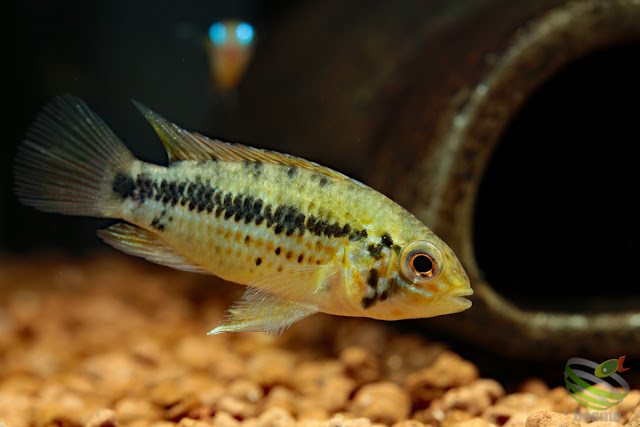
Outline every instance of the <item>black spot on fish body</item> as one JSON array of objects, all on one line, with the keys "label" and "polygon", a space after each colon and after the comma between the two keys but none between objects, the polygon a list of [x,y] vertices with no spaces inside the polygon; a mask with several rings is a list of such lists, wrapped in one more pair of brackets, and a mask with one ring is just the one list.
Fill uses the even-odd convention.
[{"label": "black spot on fish body", "polygon": [[303,214],[298,214],[295,219],[295,221],[294,225],[295,225],[294,229],[298,229],[299,231],[299,235],[301,236],[304,234],[305,230],[305,215]]},{"label": "black spot on fish body", "polygon": [[401,251],[401,247],[399,245],[395,244],[392,248],[397,255],[399,255]]},{"label": "black spot on fish body", "polygon": [[214,207],[213,196],[216,190],[210,187],[207,187],[205,192],[203,196],[203,206],[202,204],[203,209],[206,209],[208,213],[211,213]]},{"label": "black spot on fish body", "polygon": [[255,225],[259,225],[263,222],[265,218],[262,214],[262,210],[263,202],[260,198],[254,202],[252,210],[253,210],[253,214],[255,217]]},{"label": "black spot on fish body", "polygon": [[253,172],[256,177],[260,176],[262,174],[263,164],[261,163],[254,162],[252,163],[248,163],[251,165]]},{"label": "black spot on fish body", "polygon": [[326,186],[328,183],[328,178],[324,176],[323,175],[319,181],[319,186],[322,187]]},{"label": "black spot on fish body", "polygon": [[344,225],[341,230],[339,230],[335,233],[334,234],[335,237],[343,237],[349,235],[349,234],[351,230],[351,227],[348,223]]},{"label": "black spot on fish body", "polygon": [[234,215],[235,213],[233,209],[233,204],[232,197],[230,193],[227,193],[224,198],[223,204],[224,208],[224,219],[228,219]]},{"label": "black spot on fish body", "polygon": [[286,214],[285,209],[283,206],[278,206],[276,209],[276,210],[273,217],[274,218],[274,222],[278,223],[282,223]]},{"label": "black spot on fish body", "polygon": [[370,269],[366,280],[369,287],[370,287],[375,290],[377,287],[379,276],[378,270],[374,269]]},{"label": "black spot on fish body", "polygon": [[365,229],[361,229],[363,230],[352,232],[349,236],[349,240],[353,242],[355,241],[359,241],[369,236]]},{"label": "black spot on fish body", "polygon": [[252,221],[255,214],[253,209],[254,201],[253,197],[249,196],[248,196],[244,198],[243,203],[242,209],[244,213],[244,218],[245,224],[249,224]]},{"label": "black spot on fish body", "polygon": [[274,252],[275,252],[276,255],[280,255],[281,251],[281,248],[279,247],[277,247]]},{"label": "black spot on fish body", "polygon": [[112,187],[113,191],[117,194],[123,199],[133,196],[133,192],[135,188],[135,183],[133,179],[129,176],[121,172],[114,177],[112,183]]},{"label": "black spot on fish body", "polygon": [[266,220],[266,227],[269,228],[273,225],[274,221],[274,217],[272,213],[272,208],[270,204],[268,204],[265,208],[264,213],[264,217]]},{"label": "black spot on fish body", "polygon": [[329,225],[329,221],[321,219],[315,223],[315,226],[313,232],[315,235],[319,235],[323,234],[326,229]]},{"label": "black spot on fish body", "polygon": [[179,199],[179,197],[177,189],[177,183],[173,182],[169,184],[168,191],[169,199],[171,206],[175,206],[177,203]]},{"label": "black spot on fish body", "polygon": [[361,306],[366,310],[372,307],[377,301],[377,295],[374,295],[370,297],[363,297],[361,301]]},{"label": "black spot on fish body", "polygon": [[235,213],[234,220],[237,222],[243,218],[245,214],[244,210],[243,209],[243,205],[242,194],[241,196],[240,194],[235,197],[233,201],[233,205]]},{"label": "black spot on fish body", "polygon": [[303,259],[304,259],[304,255],[302,254],[301,253],[298,257],[297,261],[298,263],[302,263]]},{"label": "black spot on fish body", "polygon": [[338,237],[342,230],[342,227],[336,222],[335,222],[329,226],[325,231],[325,234],[329,237]]},{"label": "black spot on fish body", "polygon": [[256,266],[258,266],[262,263],[262,259],[258,257],[259,258],[256,258],[255,262]]},{"label": "black spot on fish body", "polygon": [[371,256],[372,257],[377,260],[381,258],[383,246],[380,244],[370,244],[367,248]]},{"label": "black spot on fish body", "polygon": [[390,248],[393,244],[393,241],[391,237],[388,233],[384,233],[381,237],[381,241],[382,245],[383,245]]},{"label": "black spot on fish body", "polygon": [[313,233],[317,219],[315,216],[311,215],[309,217],[308,215],[305,225],[306,229]]},{"label": "black spot on fish body", "polygon": [[293,166],[289,166],[287,170],[287,175],[289,178],[293,178],[296,175],[297,171],[297,167]]}]

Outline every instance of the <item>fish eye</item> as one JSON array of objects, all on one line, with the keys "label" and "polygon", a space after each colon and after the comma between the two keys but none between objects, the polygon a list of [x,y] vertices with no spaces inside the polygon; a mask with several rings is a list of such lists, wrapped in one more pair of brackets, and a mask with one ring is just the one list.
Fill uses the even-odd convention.
[{"label": "fish eye", "polygon": [[437,247],[428,241],[415,241],[408,244],[402,251],[400,255],[401,271],[406,278],[415,283],[425,283],[430,281],[439,276],[444,267],[444,257]]},{"label": "fish eye", "polygon": [[413,255],[410,261],[410,264],[415,274],[418,274],[424,276],[432,276],[434,269],[434,262],[431,256],[425,253],[418,253]]},{"label": "fish eye", "polygon": [[252,42],[254,36],[254,32],[253,28],[250,24],[245,22],[241,22],[236,28],[235,32],[238,40],[242,44],[247,45]]},{"label": "fish eye", "polygon": [[210,26],[209,31],[209,35],[211,42],[217,45],[223,44],[226,40],[226,28],[224,24],[220,22],[215,22]]}]

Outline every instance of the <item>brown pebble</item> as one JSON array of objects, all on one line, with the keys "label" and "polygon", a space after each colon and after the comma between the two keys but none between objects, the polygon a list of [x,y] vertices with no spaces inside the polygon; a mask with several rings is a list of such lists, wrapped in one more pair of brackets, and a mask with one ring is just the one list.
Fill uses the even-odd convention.
[{"label": "brown pebble", "polygon": [[635,408],[635,409],[629,420],[629,427],[640,427],[640,405]]},{"label": "brown pebble", "polygon": [[293,371],[295,367],[295,356],[291,353],[279,350],[267,350],[259,353],[250,358],[246,365],[246,377],[258,384],[265,387],[271,387],[277,385],[290,385],[294,376]]},{"label": "brown pebble", "polygon": [[401,421],[396,423],[391,426],[393,427],[426,427],[425,424],[415,420],[404,420],[406,421]]},{"label": "brown pebble", "polygon": [[622,416],[624,420],[629,420],[633,412],[640,404],[640,390],[631,390],[623,400],[619,404],[612,408],[613,411],[618,411]]},{"label": "brown pebble", "polygon": [[178,427],[211,427],[212,425],[211,423],[205,422],[198,420],[186,417],[181,419],[178,423]]},{"label": "brown pebble", "polygon": [[347,419],[341,414],[338,414],[328,420],[320,423],[316,422],[312,424],[306,423],[308,424],[301,423],[301,427],[309,426],[320,427],[372,427],[370,426],[378,427],[382,427],[383,425],[375,423],[370,420],[365,418]]},{"label": "brown pebble", "polygon": [[160,414],[160,410],[146,399],[140,398],[125,398],[120,400],[116,403],[114,408],[117,418],[120,423],[128,424],[138,420],[155,420],[159,418]]},{"label": "brown pebble", "polygon": [[257,427],[293,427],[296,423],[293,417],[286,411],[280,408],[272,408],[267,410],[260,415],[257,420]]},{"label": "brown pebble", "polygon": [[617,422],[609,421],[597,421],[588,424],[588,427],[623,427],[623,425]]},{"label": "brown pebble", "polygon": [[160,421],[156,421],[152,423],[151,423],[149,427],[176,427],[177,425],[178,424],[170,421],[162,420]]},{"label": "brown pebble", "polygon": [[27,420],[31,412],[32,408],[33,399],[30,395],[21,393],[14,393],[0,392],[0,426],[3,422],[7,426],[15,426],[28,425]]},{"label": "brown pebble", "polygon": [[505,394],[503,387],[496,381],[489,379],[478,379],[468,386],[451,389],[446,392],[442,397],[443,409],[447,410],[452,409],[457,409],[465,411],[475,416],[479,415],[497,400]]},{"label": "brown pebble", "polygon": [[344,349],[340,355],[340,360],[343,366],[344,371],[347,376],[353,379],[360,385],[376,381],[380,375],[380,365],[376,356],[365,348],[352,346]]},{"label": "brown pebble", "polygon": [[530,378],[521,383],[519,387],[518,386],[518,391],[525,393],[531,393],[540,396],[545,396],[549,392],[549,388],[545,382],[540,379],[536,378]]},{"label": "brown pebble", "polygon": [[165,419],[170,420],[176,421],[188,415],[194,408],[198,407],[201,403],[198,398],[195,394],[187,394],[181,398],[178,402],[164,409],[163,415]]},{"label": "brown pebble", "polygon": [[264,406],[265,410],[272,408],[280,408],[285,410],[290,413],[295,413],[295,406],[296,395],[289,389],[285,387],[281,386],[275,386],[270,390],[268,395],[266,396]]},{"label": "brown pebble", "polygon": [[380,382],[363,386],[355,395],[351,407],[353,413],[357,416],[368,418],[373,421],[390,425],[408,418],[411,407],[410,398],[406,391],[394,383],[388,382]]},{"label": "brown pebble", "polygon": [[444,395],[445,391],[451,388],[468,385],[478,378],[478,370],[472,363],[464,360],[458,355],[449,351],[445,351],[437,357],[433,364],[417,372],[408,375],[405,382],[405,386],[409,392],[412,398],[414,406],[418,408],[423,408],[427,407],[429,402]]},{"label": "brown pebble", "polygon": [[117,427],[118,423],[115,411],[111,409],[101,409],[91,415],[85,425],[85,427]]},{"label": "brown pebble", "polygon": [[236,427],[240,425],[240,422],[232,416],[232,415],[225,411],[220,410],[216,412],[212,422],[213,427]]},{"label": "brown pebble", "polygon": [[301,396],[295,403],[295,412],[299,420],[324,420],[329,418],[330,416],[329,412],[323,407],[318,405],[317,399],[307,396]]},{"label": "brown pebble", "polygon": [[572,416],[550,411],[537,411],[529,416],[526,421],[526,427],[581,427],[579,423],[574,421]]},{"label": "brown pebble", "polygon": [[226,395],[218,400],[216,404],[217,409],[228,413],[238,419],[246,419],[255,416],[257,413],[257,409],[255,404],[247,402],[246,400],[234,396]]},{"label": "brown pebble", "polygon": [[502,427],[522,427],[526,425],[526,421],[530,414],[530,412],[526,411],[521,411],[517,412],[514,412],[508,419],[505,424],[497,423],[497,425],[502,425]]},{"label": "brown pebble", "polygon": [[580,410],[581,406],[577,401],[570,396],[566,388],[566,387],[559,386],[554,388],[547,393],[544,397],[551,400],[553,403],[552,409],[554,412],[565,413],[572,413],[576,410]]},{"label": "brown pebble", "polygon": [[227,395],[237,398],[250,403],[255,403],[261,399],[264,395],[263,390],[259,385],[252,381],[244,379],[240,379],[235,381],[230,384],[227,390]]},{"label": "brown pebble", "polygon": [[471,419],[459,422],[458,422],[454,425],[457,427],[495,427],[495,424],[490,423],[487,421],[481,418],[473,418]]},{"label": "brown pebble", "polygon": [[209,339],[204,336],[193,335],[182,338],[176,345],[175,353],[179,362],[193,369],[200,370],[206,370],[211,366],[212,360],[212,353],[215,353],[215,349],[212,345],[213,340]]}]

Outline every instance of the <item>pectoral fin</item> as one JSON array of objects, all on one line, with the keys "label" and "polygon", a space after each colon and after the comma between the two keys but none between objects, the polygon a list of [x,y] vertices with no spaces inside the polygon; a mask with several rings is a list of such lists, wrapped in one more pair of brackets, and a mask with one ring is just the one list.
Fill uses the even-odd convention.
[{"label": "pectoral fin", "polygon": [[207,334],[212,335],[228,332],[239,332],[262,331],[269,333],[279,334],[292,324],[319,311],[317,306],[309,304],[304,304],[284,299],[277,295],[271,294],[259,289],[250,287],[244,294],[243,299],[230,308],[225,322]]},{"label": "pectoral fin", "polygon": [[268,333],[280,333],[294,323],[319,311],[319,305],[322,300],[326,276],[329,271],[329,266],[319,266],[315,267],[288,267],[279,272],[275,272],[250,283],[249,287],[239,302],[232,306],[227,315],[225,323],[212,330],[208,335],[213,335],[226,332],[264,331]]}]

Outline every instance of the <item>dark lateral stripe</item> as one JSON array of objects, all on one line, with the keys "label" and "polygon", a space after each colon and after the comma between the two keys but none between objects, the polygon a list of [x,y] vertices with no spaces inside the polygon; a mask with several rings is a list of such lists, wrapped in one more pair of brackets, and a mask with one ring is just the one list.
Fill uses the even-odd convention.
[{"label": "dark lateral stripe", "polygon": [[367,231],[354,229],[349,223],[342,225],[336,221],[332,222],[312,215],[306,216],[296,207],[284,205],[274,207],[270,204],[265,205],[264,200],[247,195],[227,193],[204,184],[201,179],[197,177],[194,182],[169,182],[165,180],[155,181],[145,174],[140,174],[135,179],[120,172],[112,182],[112,190],[123,199],[128,198],[142,203],[147,200],[154,200],[163,204],[173,206],[179,205],[187,207],[191,211],[212,213],[217,217],[223,217],[226,221],[232,218],[237,222],[243,220],[246,224],[253,223],[259,225],[266,221],[267,228],[273,227],[273,231],[277,236],[284,232],[287,237],[297,232],[301,237],[305,232],[309,232],[313,235],[339,238],[348,237],[350,241],[358,241],[367,237]]}]

